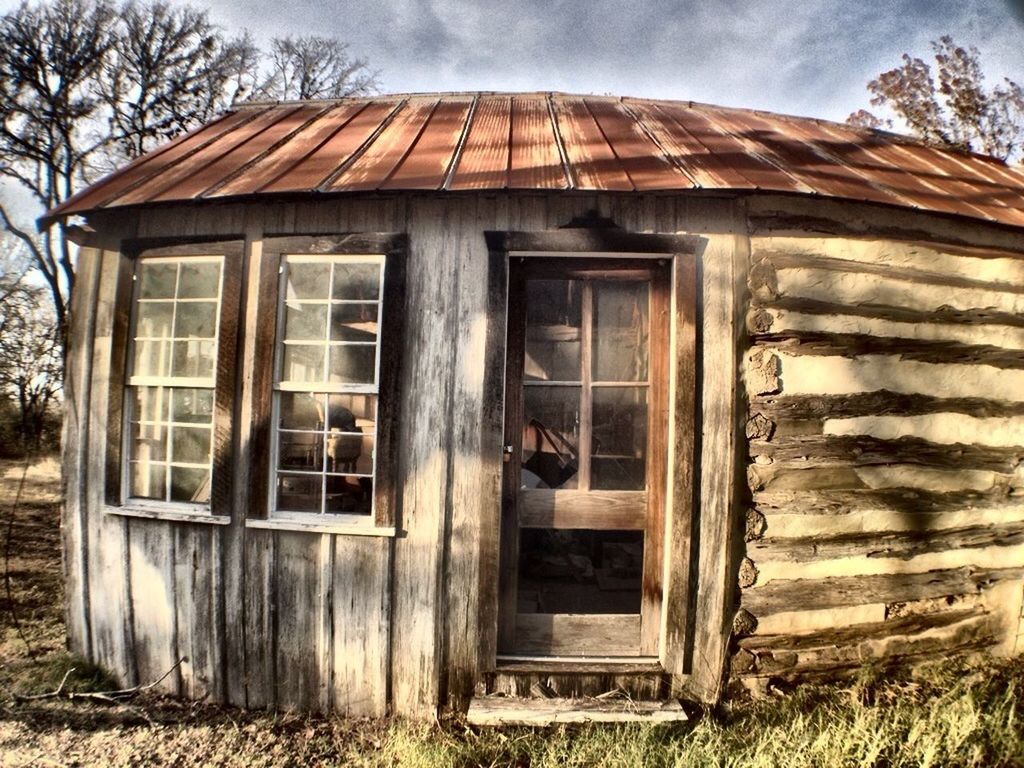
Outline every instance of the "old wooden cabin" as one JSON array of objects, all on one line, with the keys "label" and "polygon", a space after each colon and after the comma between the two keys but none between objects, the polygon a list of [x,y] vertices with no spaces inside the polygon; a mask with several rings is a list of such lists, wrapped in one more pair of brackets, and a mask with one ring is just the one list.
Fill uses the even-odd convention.
[{"label": "old wooden cabin", "polygon": [[564,699],[621,690],[638,701],[717,700],[730,679],[752,687],[848,674],[860,665],[1019,650],[1024,557],[1024,173],[997,160],[820,121],[688,103],[562,94],[397,95],[332,102],[244,105],[148,154],[50,213],[81,241],[66,388],[64,541],[70,647],[132,683],[153,680],[184,659],[162,685],[170,692],[244,705],[423,717],[511,696]]}]

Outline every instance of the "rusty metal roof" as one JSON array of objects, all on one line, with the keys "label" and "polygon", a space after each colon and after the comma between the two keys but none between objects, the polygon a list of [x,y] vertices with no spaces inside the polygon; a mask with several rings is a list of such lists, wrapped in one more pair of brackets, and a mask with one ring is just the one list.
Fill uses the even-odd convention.
[{"label": "rusty metal roof", "polygon": [[1024,226],[1024,171],[987,156],[929,147],[916,140],[819,120],[686,102],[548,93],[471,93],[398,95],[319,102],[242,104],[213,122],[156,149],[86,189],[48,213],[44,220],[118,207],[265,195],[427,190],[444,191],[557,190],[655,192],[694,190],[772,191],[873,202]]}]

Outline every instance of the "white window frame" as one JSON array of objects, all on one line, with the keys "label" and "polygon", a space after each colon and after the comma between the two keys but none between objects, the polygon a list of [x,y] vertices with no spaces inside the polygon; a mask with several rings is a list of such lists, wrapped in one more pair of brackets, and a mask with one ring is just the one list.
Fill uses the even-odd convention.
[{"label": "white window frame", "polygon": [[[373,528],[376,524],[379,425],[382,331],[384,327],[386,263],[386,255],[378,253],[354,254],[325,253],[319,254],[297,252],[283,254],[279,269],[276,331],[273,354],[271,388],[270,455],[267,500],[267,519],[307,524],[364,528]],[[334,264],[376,264],[379,268],[377,303],[377,337],[374,346],[374,382],[370,384],[333,384],[327,381],[308,383],[287,383],[281,381],[284,352],[287,343],[284,338],[286,310],[289,302],[287,294],[288,265],[294,263],[325,263],[331,264],[331,288],[334,284]],[[285,470],[285,474],[317,476],[321,478],[321,511],[278,510],[276,504],[279,469],[280,419],[280,395],[287,392],[327,395],[371,395],[376,398],[374,414],[374,443],[371,478],[374,483],[369,514],[325,512],[326,482],[329,474],[325,467],[319,472]],[[370,300],[334,300],[329,296],[325,299],[296,299],[296,303],[333,305],[347,303],[369,304]],[[323,344],[326,348],[343,343],[331,342],[331,317],[329,311]],[[329,375],[329,362],[325,358],[325,376]],[[342,473],[357,477],[368,477],[364,474]],[[324,435],[328,432],[325,418]]]},{"label": "white window frame", "polygon": [[[206,255],[140,256],[132,265],[131,296],[125,365],[121,455],[121,506],[155,513],[168,509],[189,513],[211,514],[211,502],[174,501],[169,498],[173,457],[170,453],[175,422],[171,421],[170,402],[167,422],[155,422],[168,427],[167,442],[168,459],[160,463],[166,467],[164,499],[131,496],[131,480],[132,450],[131,429],[136,387],[163,387],[169,389],[209,389],[214,399],[210,427],[210,450],[207,464],[180,463],[176,466],[208,469],[212,496],[217,402],[216,398],[218,362],[222,325],[226,257],[221,254]],[[181,264],[217,263],[220,267],[216,299],[215,328],[212,344],[214,352],[213,371],[209,378],[162,376],[138,376],[134,374],[136,331],[140,303],[151,301],[168,301],[168,299],[144,299],[139,296],[139,276],[143,264],[173,263],[178,265],[173,303],[172,327],[173,331],[179,303],[210,302],[210,299],[179,299],[177,295],[181,272]],[[173,360],[173,346],[176,339],[172,336],[167,339]]]}]

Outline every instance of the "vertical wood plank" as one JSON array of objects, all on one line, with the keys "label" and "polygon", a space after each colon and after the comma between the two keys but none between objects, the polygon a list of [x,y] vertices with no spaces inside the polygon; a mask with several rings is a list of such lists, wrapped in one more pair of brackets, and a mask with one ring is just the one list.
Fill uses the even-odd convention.
[{"label": "vertical wood plank", "polygon": [[283,709],[306,711],[315,710],[320,702],[321,671],[318,650],[318,640],[320,633],[320,599],[321,575],[320,571],[321,537],[301,532],[275,532],[277,541],[274,562],[274,588],[270,597],[275,608],[275,620],[273,630],[275,638],[276,704]]},{"label": "vertical wood plank", "polygon": [[[177,638],[177,619],[175,594],[174,539],[173,529],[175,524],[156,520],[135,519],[127,519],[129,530],[129,574],[135,662],[139,681],[146,684],[156,680],[170,670],[178,659]],[[170,693],[179,693],[180,676],[172,674],[159,686],[160,690]]]},{"label": "vertical wood plank", "polygon": [[722,687],[728,631],[727,612],[732,599],[733,584],[730,574],[735,527],[734,520],[737,462],[736,406],[739,359],[737,348],[738,327],[736,302],[738,291],[734,261],[738,250],[744,249],[745,235],[708,235],[708,244],[702,255],[702,426],[699,480],[700,488],[700,510],[694,529],[697,539],[697,575],[692,664],[688,688],[704,701],[717,700]]},{"label": "vertical wood plank", "polygon": [[[691,255],[678,255],[673,259],[671,323],[671,373],[669,399],[670,405],[668,440],[670,474],[667,498],[665,539],[670,555],[665,564],[665,576],[662,653],[662,665],[671,676],[677,690],[682,683],[690,612],[691,565],[689,555],[693,550],[691,539],[691,526],[694,514],[696,449],[699,424],[696,412],[696,403],[701,365],[697,355],[697,302],[698,282],[697,259]],[[676,553],[685,553],[681,559]]]},{"label": "vertical wood plank", "polygon": [[239,324],[236,342],[235,385],[232,401],[232,453],[234,460],[230,507],[231,525],[219,531],[221,554],[218,608],[218,620],[223,621],[223,635],[218,650],[223,659],[224,695],[229,704],[246,706],[247,664],[246,640],[247,571],[245,519],[249,513],[252,483],[261,481],[252,474],[253,398],[254,371],[257,352],[256,328],[259,298],[262,233],[260,221],[254,221],[245,232],[245,246],[237,273],[239,281]]},{"label": "vertical wood plank", "polygon": [[484,602],[493,600],[494,587],[482,583],[485,578],[493,585],[497,575],[493,556],[483,551],[490,543],[483,531],[496,528],[500,514],[502,419],[502,376],[504,364],[505,260],[502,254],[490,254],[481,233],[493,225],[493,206],[479,204],[469,210],[476,215],[469,219],[463,245],[459,250],[460,278],[453,399],[457,405],[452,414],[451,524],[445,577],[449,597],[445,618],[448,707],[466,709],[481,670],[480,644],[483,625],[493,627],[493,613],[481,608]]},{"label": "vertical wood plank", "polygon": [[387,713],[387,685],[390,627],[389,565],[392,542],[389,538],[335,536],[331,613],[333,621],[332,650],[333,685],[332,708],[340,715],[358,717],[380,717]]},{"label": "vertical wood plank", "polygon": [[269,531],[247,530],[243,541],[244,593],[243,609],[244,623],[244,678],[246,707],[255,708],[273,708],[276,703],[275,625],[274,621],[275,601],[274,578],[275,534]]},{"label": "vertical wood plank", "polygon": [[104,514],[108,416],[113,330],[120,270],[126,267],[123,256],[117,251],[103,250],[96,304],[88,419],[87,490],[86,496],[88,541],[96,543],[89,548],[90,619],[93,657],[99,663],[133,681],[136,677],[131,633],[128,568],[127,522]]},{"label": "vertical wood plank", "polygon": [[88,658],[92,656],[90,616],[90,591],[88,565],[90,537],[88,531],[87,483],[88,434],[93,342],[97,292],[101,266],[101,252],[95,248],[81,248],[78,257],[75,286],[71,304],[70,323],[63,389],[65,406],[62,439],[62,466],[63,500],[61,519],[65,589],[65,625],[67,629],[69,650]]},{"label": "vertical wood plank", "polygon": [[218,531],[212,526],[179,524],[173,524],[174,550],[174,589],[177,635],[177,657],[186,659],[179,668],[182,695],[195,699],[216,697],[222,670],[217,666],[220,660],[216,651],[219,639],[216,629],[215,548],[219,542]]},{"label": "vertical wood plank", "polygon": [[394,710],[397,714],[427,716],[436,711],[439,696],[441,655],[440,630],[443,595],[441,576],[446,526],[446,490],[450,482],[451,420],[451,397],[455,302],[458,291],[459,208],[436,199],[411,202],[409,216],[410,248],[406,313],[409,328],[403,364],[400,442],[402,448],[400,537],[396,540],[392,606],[393,614],[391,673]]}]

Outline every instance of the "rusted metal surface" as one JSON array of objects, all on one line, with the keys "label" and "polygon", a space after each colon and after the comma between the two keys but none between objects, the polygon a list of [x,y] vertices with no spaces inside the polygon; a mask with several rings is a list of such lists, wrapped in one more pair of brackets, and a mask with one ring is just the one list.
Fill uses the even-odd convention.
[{"label": "rusted metal surface", "polygon": [[313,194],[414,190],[554,190],[663,192],[696,189],[785,192],[880,203],[1024,226],[1024,172],[992,158],[926,146],[914,140],[823,121],[684,102],[544,93],[472,93],[393,96],[307,103],[241,105],[218,120],[157,149],[97,183],[49,213],[45,220],[106,208],[281,193]]}]

